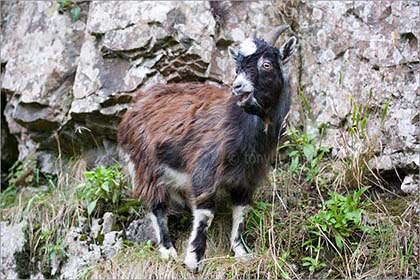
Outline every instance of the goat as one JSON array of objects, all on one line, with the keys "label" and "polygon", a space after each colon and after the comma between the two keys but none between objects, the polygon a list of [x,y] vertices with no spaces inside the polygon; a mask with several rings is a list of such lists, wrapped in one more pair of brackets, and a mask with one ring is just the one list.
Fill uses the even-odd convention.
[{"label": "goat", "polygon": [[140,197],[148,206],[159,249],[163,258],[177,258],[177,254],[169,237],[167,222],[167,214],[170,207],[180,206],[191,209],[193,214],[193,227],[189,240],[184,262],[187,268],[197,272],[201,266],[206,246],[206,232],[212,221],[215,211],[215,194],[218,189],[225,188],[230,194],[233,206],[233,219],[231,235],[231,248],[237,258],[249,257],[241,238],[244,228],[245,216],[250,207],[255,189],[269,171],[271,157],[275,154],[278,138],[284,129],[283,122],[290,108],[289,84],[283,69],[293,53],[296,45],[296,38],[292,37],[279,49],[272,46],[280,35],[289,26],[279,26],[269,33],[267,40],[247,39],[240,44],[239,51],[229,47],[229,53],[236,62],[236,76],[231,90],[207,84],[190,83],[178,84],[156,85],[144,93],[138,93],[134,103],[124,116],[118,128],[118,139],[120,147],[129,155],[135,189],[135,196]]}]

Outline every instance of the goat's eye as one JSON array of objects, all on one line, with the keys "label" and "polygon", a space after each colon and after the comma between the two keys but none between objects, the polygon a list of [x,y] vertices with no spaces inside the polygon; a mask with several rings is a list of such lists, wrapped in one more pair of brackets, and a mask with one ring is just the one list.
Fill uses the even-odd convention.
[{"label": "goat's eye", "polygon": [[265,70],[271,70],[272,66],[272,64],[268,62],[264,62],[262,66]]}]

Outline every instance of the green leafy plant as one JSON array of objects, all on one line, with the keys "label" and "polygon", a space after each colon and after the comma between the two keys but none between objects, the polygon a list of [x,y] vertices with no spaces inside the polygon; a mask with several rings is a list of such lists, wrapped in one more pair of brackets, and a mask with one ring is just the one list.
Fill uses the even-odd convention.
[{"label": "green leafy plant", "polygon": [[[323,250],[325,245],[331,244],[339,252],[345,248],[345,245],[356,238],[356,233],[363,232],[370,232],[370,228],[362,224],[362,218],[365,211],[363,208],[367,206],[367,202],[361,201],[361,196],[368,188],[363,188],[350,195],[345,196],[335,193],[330,193],[330,199],[323,204],[323,210],[309,217],[306,223],[307,238],[303,245],[305,249],[311,252],[310,256],[302,258],[303,266],[307,266],[311,272],[315,271],[327,265],[319,260],[321,250]],[[316,254],[315,259],[312,255]]]},{"label": "green leafy plant", "polygon": [[329,152],[329,148],[324,146],[317,146],[315,136],[310,134],[301,134],[295,129],[290,129],[288,132],[289,140],[285,142],[286,143],[279,148],[282,149],[286,149],[288,158],[290,159],[289,171],[293,174],[304,174],[306,183],[312,183],[320,172],[319,164],[324,157],[325,154]]},{"label": "green leafy plant", "polygon": [[[25,160],[21,161],[16,161],[13,165],[9,170],[6,180],[9,186],[14,187],[18,187],[27,185],[31,183],[35,179],[39,181],[39,169],[36,168],[36,158],[32,155],[33,156],[28,156]],[[38,183],[40,182],[35,182]]]},{"label": "green leafy plant", "polygon": [[[331,238],[335,240],[335,244],[338,249],[342,250],[344,246],[344,241],[357,231],[369,231],[369,228],[362,224],[362,216],[366,211],[362,209],[367,203],[360,200],[361,196],[368,188],[363,188],[350,195],[345,196],[335,193],[330,193],[331,199],[325,201],[324,206],[326,209],[320,211],[316,214],[310,217],[307,229],[312,237],[316,239],[321,236]],[[307,244],[312,244],[312,239],[310,239],[304,243]]]},{"label": "green leafy plant", "polygon": [[369,109],[370,104],[370,100],[372,96],[372,89],[370,89],[368,101],[363,105],[364,104],[358,103],[358,104],[354,102],[353,97],[350,98],[351,114],[351,125],[348,129],[348,131],[352,137],[359,136],[363,138],[367,138],[367,126],[370,112]]},{"label": "green leafy plant", "polygon": [[94,171],[85,172],[85,182],[80,184],[76,187],[77,197],[84,202],[87,210],[88,216],[91,216],[100,203],[103,207],[111,206],[112,210],[116,210],[119,204],[121,198],[124,192],[124,185],[125,187],[124,177],[119,166],[115,165],[112,165],[107,167],[101,166],[97,167]]},{"label": "green leafy plant", "polygon": [[308,257],[304,257],[303,259],[302,257],[302,266],[307,267],[308,267],[309,271],[312,272],[318,271],[320,269],[327,266],[327,264],[326,263],[321,261],[317,258]]},{"label": "green leafy plant", "polygon": [[48,256],[48,260],[51,262],[52,261],[56,258],[66,258],[67,256],[66,250],[68,246],[68,244],[64,242],[60,239],[58,239],[57,242],[53,243],[47,243],[40,249],[43,250],[44,254]]},{"label": "green leafy plant", "polygon": [[0,192],[0,209],[4,209],[14,204],[16,200],[17,196],[18,193],[16,188],[14,187],[9,187]]},{"label": "green leafy plant", "polygon": [[[378,140],[381,134],[381,129],[384,123],[392,100],[388,100],[380,112],[376,109],[372,111],[370,103],[373,95],[373,90],[370,88],[368,100],[362,103],[356,102],[352,97],[350,98],[351,114],[349,120],[349,125],[347,129],[347,133],[342,134],[343,139],[342,152],[345,154],[341,160],[340,174],[338,182],[340,182],[348,187],[355,189],[365,186],[367,183],[367,176],[371,171],[368,162],[375,156]],[[372,114],[378,117],[380,116],[380,126],[375,130],[369,129],[369,125],[372,119],[371,116]],[[374,173],[372,177],[376,178]]]}]

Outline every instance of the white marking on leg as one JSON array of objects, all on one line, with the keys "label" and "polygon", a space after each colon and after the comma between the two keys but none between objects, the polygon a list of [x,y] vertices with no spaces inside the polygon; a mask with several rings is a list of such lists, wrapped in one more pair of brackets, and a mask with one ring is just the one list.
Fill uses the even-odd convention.
[{"label": "white marking on leg", "polygon": [[156,240],[160,252],[161,258],[166,260],[170,258],[177,259],[177,255],[176,251],[172,245],[170,248],[165,248],[161,242],[161,230],[158,223],[157,218],[152,211],[151,213],[150,211],[149,215],[148,215],[151,221],[153,229],[154,229]]},{"label": "white marking on leg", "polygon": [[194,216],[193,224],[193,228],[189,241],[184,262],[188,269],[193,270],[197,269],[199,264],[198,261],[196,253],[194,252],[195,248],[192,244],[194,240],[195,240],[197,236],[197,232],[200,224],[200,222],[208,220],[207,221],[207,225],[205,231],[207,231],[207,230],[211,224],[212,220],[214,216],[213,212],[207,209],[197,209],[193,208],[193,218]]},{"label": "white marking on leg", "polygon": [[177,253],[174,247],[166,248],[164,246],[160,246],[159,249],[161,257],[161,258],[166,260],[170,258],[173,258],[175,260],[178,258]]},{"label": "white marking on leg", "polygon": [[245,221],[245,217],[250,208],[250,206],[245,206],[242,205],[238,206],[234,206],[233,209],[232,213],[232,217],[233,223],[232,221],[231,242],[231,248],[234,252],[235,253],[235,257],[243,258],[247,259],[249,255],[246,251],[243,245],[240,240],[241,237],[239,231],[238,233],[239,227],[239,225]]},{"label": "white marking on leg", "polygon": [[151,212],[148,214],[150,221],[151,219],[152,226],[154,230],[157,244],[160,246],[161,240],[160,228],[157,221],[157,217]]},{"label": "white marking on leg", "polygon": [[257,49],[257,47],[253,40],[254,39],[248,38],[241,42],[239,52],[241,54],[244,56],[249,56],[255,53]]}]

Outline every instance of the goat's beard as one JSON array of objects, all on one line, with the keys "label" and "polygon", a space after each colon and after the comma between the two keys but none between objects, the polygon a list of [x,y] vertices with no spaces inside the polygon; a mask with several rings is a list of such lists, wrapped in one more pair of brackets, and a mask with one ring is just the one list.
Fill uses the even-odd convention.
[{"label": "goat's beard", "polygon": [[247,94],[241,95],[241,99],[237,102],[237,105],[242,108],[246,113],[258,116],[259,117],[264,121],[264,123],[268,121],[268,115],[266,111],[259,101],[254,97],[254,93],[252,92]]}]

